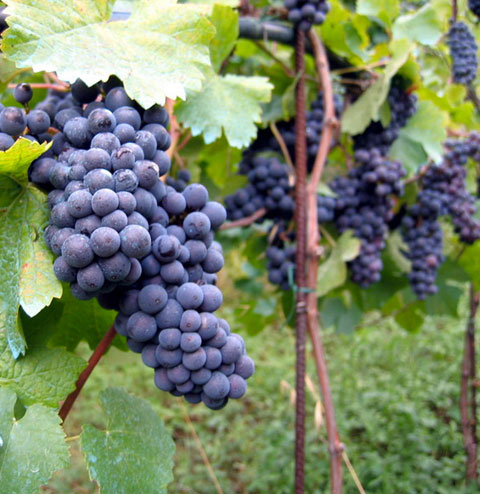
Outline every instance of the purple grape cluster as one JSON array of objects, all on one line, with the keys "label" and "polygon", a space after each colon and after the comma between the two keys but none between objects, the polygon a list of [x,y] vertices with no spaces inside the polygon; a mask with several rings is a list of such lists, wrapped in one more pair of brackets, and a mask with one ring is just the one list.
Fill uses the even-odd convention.
[{"label": "purple grape cluster", "polygon": [[329,1],[323,0],[284,0],[284,5],[288,12],[288,20],[295,24],[298,29],[305,32],[309,30],[314,25],[319,25],[323,24],[330,9]]},{"label": "purple grape cluster", "polygon": [[130,350],[141,353],[144,364],[155,369],[155,383],[158,388],[195,403],[203,402],[209,408],[220,409],[232,398],[240,398],[246,391],[246,380],[254,373],[254,363],[247,355],[242,337],[231,332],[228,323],[214,315],[223,302],[222,293],[216,285],[218,273],[224,265],[222,248],[213,235],[226,219],[226,209],[218,202],[210,201],[207,189],[199,184],[188,184],[191,176],[183,169],[171,186],[159,179],[170,170],[170,160],[166,152],[171,142],[168,130],[168,113],[159,105],[144,111],[130,99],[122,86],[113,87],[100,97],[100,87],[89,88],[80,81],[73,85],[71,95],[61,98],[51,94],[39,105],[49,112],[57,130],[51,150],[31,165],[30,178],[35,184],[49,191],[50,223],[45,232],[46,243],[57,257],[54,264],[55,275],[62,281],[70,283],[72,294],[83,301],[96,297],[104,308],[118,310],[115,330],[126,338]]},{"label": "purple grape cluster", "polygon": [[450,53],[452,61],[452,66],[453,80],[458,83],[467,85],[473,82],[476,77],[478,69],[478,58],[477,56],[478,46],[476,41],[468,26],[463,22],[454,22],[451,26],[448,36],[448,44],[450,48]]},{"label": "purple grape cluster", "polygon": [[278,245],[270,245],[267,249],[266,254],[267,260],[268,278],[271,283],[280,287],[281,289],[286,291],[291,289],[295,278],[295,266],[296,246],[293,244],[287,244],[283,242],[278,242]]},{"label": "purple grape cluster", "polygon": [[396,79],[391,86],[388,97],[391,115],[391,120],[386,128],[381,122],[372,122],[362,134],[354,136],[354,149],[359,150],[364,149],[368,150],[373,149],[378,149],[386,157],[393,143],[397,138],[402,127],[405,126],[409,118],[413,116],[417,108],[417,99],[415,95],[409,93],[402,88],[403,83],[400,79]]},{"label": "purple grape cluster", "polygon": [[336,178],[329,184],[331,189],[336,193],[335,208],[335,223],[339,231],[353,230],[355,236],[361,240],[361,250],[359,256],[349,263],[349,267],[352,281],[363,287],[367,287],[380,280],[383,266],[381,256],[388,231],[388,223],[393,216],[394,199],[403,194],[403,179],[407,173],[400,163],[387,160],[377,148],[369,151],[363,150],[355,152],[355,159],[359,165],[349,171],[348,176]]},{"label": "purple grape cluster", "polygon": [[233,194],[225,198],[228,219],[235,220],[250,216],[263,207],[268,211],[265,217],[277,220],[288,220],[293,217],[294,209],[293,188],[289,180],[288,166],[276,159],[258,156],[249,161],[243,160],[239,169],[240,174],[247,175],[249,182],[247,186],[238,190]]},{"label": "purple grape cluster", "polygon": [[477,161],[480,157],[480,134],[473,133],[467,140],[463,141],[448,140],[445,144],[445,154],[442,162],[438,165],[433,165],[428,168],[422,179],[420,191],[417,198],[417,202],[408,209],[408,213],[403,220],[403,237],[408,247],[408,251],[403,254],[412,262],[410,277],[412,288],[419,299],[424,299],[428,296],[437,292],[436,280],[437,270],[444,260],[442,252],[443,242],[443,235],[439,221],[442,216],[449,216],[461,241],[467,244],[471,244],[480,238],[480,222],[474,218],[476,210],[474,197],[466,190],[466,173],[465,164],[470,156]]},{"label": "purple grape cluster", "polygon": [[468,6],[470,10],[473,14],[479,18],[480,18],[480,1],[478,0],[468,0]]},{"label": "purple grape cluster", "polygon": [[[321,91],[317,94],[317,98],[311,103],[311,108],[306,115],[307,158],[308,171],[312,170],[318,151],[319,144],[321,139],[324,122],[324,101],[323,92]],[[273,151],[277,153],[281,153],[281,149],[277,140],[269,128],[258,130],[257,139],[243,152],[243,160],[247,166],[256,155],[260,152],[264,152]],[[293,158],[295,154],[295,120],[283,121],[277,123],[277,128],[285,143],[291,157]],[[335,93],[334,100],[336,117],[339,118],[343,110],[343,99]]]}]

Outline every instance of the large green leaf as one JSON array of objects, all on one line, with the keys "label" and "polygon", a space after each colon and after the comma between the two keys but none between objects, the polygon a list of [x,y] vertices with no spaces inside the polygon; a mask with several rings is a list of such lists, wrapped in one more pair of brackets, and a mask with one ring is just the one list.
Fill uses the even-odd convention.
[{"label": "large green leaf", "polygon": [[7,494],[32,494],[37,493],[40,487],[45,484],[55,471],[68,466],[69,462],[68,448],[64,440],[64,432],[60,425],[60,419],[56,411],[37,404],[28,408],[25,414],[19,421],[14,418],[14,408],[16,400],[15,393],[0,387],[0,492]]},{"label": "large green leaf", "polygon": [[431,101],[421,101],[418,105],[418,111],[409,120],[406,125],[401,131],[400,135],[422,146],[426,154],[432,159],[437,162],[442,159],[443,151],[443,143],[447,137],[446,128],[447,119],[444,113]]},{"label": "large green leaf", "polygon": [[319,266],[317,280],[317,295],[320,297],[341,286],[347,280],[347,267],[346,262],[350,261],[357,257],[360,251],[361,243],[359,239],[354,237],[351,231],[347,231],[339,238],[336,245],[332,250],[328,259]]},{"label": "large green leaf", "polygon": [[186,4],[177,5],[174,0],[138,0],[130,18],[124,21],[109,22],[114,0],[7,0],[7,8],[11,26],[5,33],[2,49],[19,67],[31,66],[34,70],[56,71],[61,79],[72,82],[80,76],[89,86],[114,74],[123,81],[128,94],[146,108],[156,103],[162,104],[166,98],[185,98],[187,88],[199,90],[204,76],[202,71],[210,65],[208,45],[214,33],[214,29],[199,7]]},{"label": "large green leaf", "polygon": [[53,298],[61,296],[62,290],[61,285],[53,274],[52,264],[53,260],[52,255],[45,245],[41,231],[48,220],[48,210],[44,193],[28,184],[27,170],[31,162],[45,151],[46,145],[19,138],[11,148],[0,153],[0,335],[6,334],[14,358],[25,352],[25,344],[18,318],[18,309],[20,304],[28,315],[33,316],[50,303]]},{"label": "large green leaf", "polygon": [[370,25],[370,21],[367,17],[353,13],[351,10],[344,6],[340,0],[330,0],[331,9],[324,23],[320,28],[322,40],[328,48],[338,55],[347,59],[353,64],[357,65],[361,65],[368,56],[367,50],[370,42],[368,31]]},{"label": "large green leaf", "polygon": [[431,5],[427,4],[420,9],[412,14],[404,15],[397,18],[393,26],[393,34],[395,39],[405,38],[426,45],[435,45],[439,40],[443,33],[442,24],[437,16],[436,10]]},{"label": "large green leaf", "polygon": [[100,430],[90,425],[84,425],[81,442],[91,477],[99,483],[102,494],[130,494],[134,493],[151,494],[167,493],[167,485],[172,481],[173,457],[175,450],[174,444],[162,421],[148,402],[130,395],[118,388],[109,388],[101,394],[102,406],[107,416],[106,430]]},{"label": "large green leaf", "polygon": [[357,13],[368,16],[374,17],[378,19],[387,26],[390,26],[392,21],[400,12],[400,4],[399,0],[357,0],[356,7],[357,5]]},{"label": "large green leaf", "polygon": [[272,86],[265,77],[250,77],[234,75],[219,76],[210,69],[206,72],[207,80],[201,92],[190,92],[186,102],[182,102],[177,106],[176,111],[179,121],[191,129],[194,136],[202,134],[206,143],[211,143],[221,136],[223,130],[227,139],[232,146],[240,148],[247,145],[256,136],[257,130],[255,123],[260,121],[261,109],[260,103],[270,100]]},{"label": "large green leaf", "polygon": [[[85,366],[84,360],[60,348],[49,348],[47,344],[51,329],[58,319],[59,313],[49,307],[32,319],[22,313],[22,322],[28,347],[28,351],[26,355],[15,360],[12,356],[4,336],[0,334],[0,385],[14,390],[25,405],[40,403],[52,407],[57,407],[59,401],[63,400],[74,388],[78,376]],[[56,308],[56,301],[52,305]]]},{"label": "large green leaf", "polygon": [[211,14],[210,19],[215,28],[216,33],[210,44],[210,54],[213,67],[215,71],[219,70],[223,61],[228,56],[235,46],[239,31],[238,20],[238,13],[229,8],[231,7],[215,4]]},{"label": "large green leaf", "polygon": [[347,108],[342,118],[342,130],[352,135],[356,135],[362,133],[367,127],[372,120],[377,121],[380,119],[380,110],[387,97],[389,91],[391,79],[406,62],[413,47],[411,43],[406,40],[401,40],[390,43],[390,48],[392,52],[392,58],[377,79],[352,105]]}]

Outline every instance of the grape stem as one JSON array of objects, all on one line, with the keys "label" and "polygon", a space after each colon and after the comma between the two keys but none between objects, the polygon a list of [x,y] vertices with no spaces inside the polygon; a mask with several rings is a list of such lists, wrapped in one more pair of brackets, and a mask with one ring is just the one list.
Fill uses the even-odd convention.
[{"label": "grape stem", "polygon": [[290,170],[290,174],[294,174],[294,166],[287,146],[284,140],[275,123],[271,121],[270,128],[281,149],[284,158]]},{"label": "grape stem", "polygon": [[326,360],[325,350],[323,344],[320,331],[317,298],[316,292],[319,254],[319,236],[317,206],[317,189],[321,179],[335,130],[338,126],[335,114],[333,90],[330,77],[328,57],[322,42],[314,31],[310,30],[308,34],[314,55],[316,69],[322,85],[324,101],[324,118],[323,131],[310,182],[307,187],[308,217],[307,274],[309,291],[307,301],[308,329],[313,347],[313,352],[324,405],[326,425],[329,444],[330,460],[331,494],[341,494],[343,487],[342,464],[342,455],[345,446],[340,442]]},{"label": "grape stem", "polygon": [[460,409],[462,430],[464,438],[464,445],[466,453],[466,478],[467,482],[472,483],[476,482],[478,478],[477,468],[478,462],[477,456],[478,448],[478,442],[476,428],[476,389],[478,385],[476,377],[475,326],[475,319],[480,301],[480,293],[475,290],[472,282],[470,285],[470,311],[465,334],[465,343],[463,360],[462,365],[461,380]]},{"label": "grape stem", "polygon": [[264,216],[267,212],[265,208],[262,208],[258,210],[252,215],[235,221],[233,221],[225,224],[220,227],[220,230],[225,230],[234,228],[239,227],[244,227],[248,226],[252,224],[257,220]]},{"label": "grape stem", "polygon": [[[67,92],[69,91],[69,88],[65,86],[52,83],[29,83],[32,89],[50,89],[58,91]],[[18,84],[8,84],[8,88],[10,89],[14,89],[17,85]]]},{"label": "grape stem", "polygon": [[178,142],[181,134],[181,130],[177,119],[174,113],[173,108],[175,103],[172,99],[167,99],[165,106],[170,116],[170,133],[172,141],[170,146],[166,153],[171,160],[175,153]]},{"label": "grape stem", "polygon": [[65,421],[69,413],[81,391],[86,382],[101,358],[106,352],[110,346],[116,334],[116,332],[113,325],[112,325],[93,352],[86,367],[77,380],[74,391],[69,395],[62,405],[59,411],[59,415],[63,422]]},{"label": "grape stem", "polygon": [[306,194],[307,157],[305,94],[305,33],[296,28],[295,33],[295,70],[298,76],[295,92],[296,115],[295,120],[295,166],[296,172],[295,195],[296,254],[295,259],[295,282],[298,289],[296,295],[296,401],[295,426],[295,494],[304,494],[305,490],[305,388],[306,360],[305,354],[307,325],[307,283],[305,265],[307,249]]},{"label": "grape stem", "polygon": [[455,23],[457,22],[458,13],[458,9],[457,0],[452,0],[452,22]]}]

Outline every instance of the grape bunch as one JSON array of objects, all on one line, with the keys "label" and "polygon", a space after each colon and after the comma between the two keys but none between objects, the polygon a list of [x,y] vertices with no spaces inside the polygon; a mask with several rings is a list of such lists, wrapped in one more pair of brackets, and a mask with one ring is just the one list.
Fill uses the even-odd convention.
[{"label": "grape bunch", "polygon": [[[321,90],[311,105],[311,108],[306,115],[307,159],[308,171],[312,170],[317,153],[322,134],[324,119],[324,97]],[[261,152],[270,152],[281,153],[281,149],[277,140],[270,129],[268,128],[259,130],[255,141],[243,152],[242,161],[246,163],[247,168],[254,157]],[[276,126],[286,146],[291,157],[293,158],[295,154],[295,120],[277,122]],[[335,113],[338,119],[343,111],[343,99],[335,93],[334,97]]]},{"label": "grape bunch", "polygon": [[330,188],[336,193],[335,206],[335,223],[339,231],[353,230],[355,236],[361,240],[361,248],[359,256],[349,263],[349,267],[352,281],[363,287],[367,287],[380,280],[383,266],[381,256],[388,231],[388,223],[393,216],[394,199],[403,194],[403,179],[407,173],[400,163],[387,160],[377,148],[369,151],[363,150],[355,152],[355,159],[360,164],[351,170],[346,177],[339,177],[330,182]]},{"label": "grape bunch", "polygon": [[191,180],[191,173],[186,169],[182,169],[178,171],[176,179],[169,174],[166,179],[166,184],[174,188],[178,192],[183,192]]},{"label": "grape bunch", "polygon": [[288,166],[282,163],[277,158],[266,158],[258,156],[249,161],[243,160],[238,172],[247,176],[249,182],[247,186],[238,190],[233,194],[224,198],[227,210],[227,217],[231,220],[236,220],[250,216],[260,209],[265,208],[267,211],[266,218],[288,220],[293,217],[294,209],[293,188],[290,183],[289,179]]},{"label": "grape bunch", "polygon": [[471,84],[476,77],[478,68],[478,62],[477,53],[478,47],[476,41],[469,28],[464,22],[455,22],[452,25],[448,34],[448,44],[450,48],[450,53],[452,60],[453,81],[465,85]]},{"label": "grape bunch", "polygon": [[286,291],[292,288],[295,277],[295,264],[296,248],[294,244],[286,244],[280,241],[279,245],[270,245],[266,251],[268,276],[270,283],[279,286],[282,290]]},{"label": "grape bunch", "polygon": [[155,370],[155,384],[160,389],[216,410],[224,407],[229,398],[240,398],[246,392],[246,380],[254,373],[254,362],[247,356],[243,339],[230,331],[228,323],[214,315],[223,302],[222,293],[216,285],[218,273],[224,265],[222,247],[214,239],[214,233],[226,219],[225,207],[210,199],[207,189],[199,184],[188,184],[191,175],[183,169],[176,180],[167,185],[159,178],[170,170],[170,160],[166,152],[171,143],[167,127],[169,118],[165,109],[157,106],[144,110],[131,100],[121,86],[110,88],[100,100],[100,86],[90,88],[78,80],[72,87],[72,94],[64,96],[50,93],[38,110],[47,113],[57,131],[51,150],[31,164],[29,175],[32,182],[48,191],[48,202],[51,208],[50,223],[45,232],[46,243],[56,256],[54,272],[61,281],[70,283],[72,294],[83,301],[96,297],[104,308],[118,310],[115,330],[126,337],[129,349],[142,354],[143,363]]},{"label": "grape bunch", "polygon": [[466,173],[465,164],[470,156],[477,161],[480,156],[480,135],[472,134],[467,140],[463,141],[448,140],[445,144],[445,152],[442,163],[429,167],[423,177],[416,203],[409,208],[407,215],[403,220],[403,237],[408,247],[405,256],[412,261],[412,269],[410,276],[412,288],[420,300],[437,291],[436,280],[436,275],[438,268],[445,259],[442,253],[443,235],[439,219],[444,216],[450,216],[455,230],[461,241],[467,244],[471,244],[480,238],[480,222],[473,217],[476,212],[475,199],[468,191],[466,187]]},{"label": "grape bunch", "polygon": [[314,25],[319,25],[323,24],[330,9],[329,1],[323,0],[284,0],[284,5],[288,12],[288,20],[294,23],[299,30],[306,32]]},{"label": "grape bunch", "polygon": [[473,14],[479,18],[480,18],[480,1],[478,0],[469,0],[468,2],[468,6],[470,10]]},{"label": "grape bunch", "polygon": [[413,116],[416,111],[417,105],[417,99],[415,95],[409,93],[402,88],[403,82],[399,79],[395,79],[389,91],[388,99],[391,115],[391,120],[386,128],[381,122],[372,122],[362,134],[354,136],[354,149],[359,150],[364,149],[369,150],[374,148],[379,149],[384,156],[388,155],[390,148],[399,135],[401,128],[405,126],[409,118]]}]

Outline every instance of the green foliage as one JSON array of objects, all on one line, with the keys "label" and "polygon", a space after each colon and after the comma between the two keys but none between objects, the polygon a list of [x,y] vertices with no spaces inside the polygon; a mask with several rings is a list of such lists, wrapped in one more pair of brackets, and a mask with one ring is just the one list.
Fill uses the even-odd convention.
[{"label": "green foliage", "polygon": [[327,260],[320,265],[318,270],[317,285],[317,293],[319,297],[324,295],[336,288],[344,284],[347,279],[347,267],[346,262],[351,261],[359,255],[361,243],[358,239],[353,236],[352,232],[345,232],[338,240],[336,245],[332,250]]},{"label": "green foliage", "polygon": [[14,415],[14,408],[16,400],[16,393],[0,387],[0,483],[2,492],[13,494],[36,494],[40,486],[44,484],[56,470],[67,466],[69,462],[68,448],[64,440],[64,432],[60,425],[60,419],[55,411],[38,404],[30,406],[21,419],[17,420]]},{"label": "green foliage", "polygon": [[32,186],[28,184],[27,170],[31,162],[46,150],[46,144],[40,145],[24,139],[19,139],[9,150],[0,152],[0,296],[2,307],[0,314],[0,336],[5,337],[15,358],[25,353],[25,343],[18,317],[18,311],[20,304],[27,314],[33,316],[50,303],[53,298],[61,296],[61,286],[52,271],[52,256],[44,243],[42,229],[48,220],[48,211],[44,194]]},{"label": "green foliage", "polygon": [[107,494],[128,494],[137,491],[147,494],[161,494],[167,492],[166,487],[172,479],[173,457],[175,446],[163,423],[147,401],[129,395],[119,388],[110,388],[101,393],[102,406],[107,416],[107,425],[104,431],[89,425],[84,426],[82,434],[82,446],[91,477],[98,482],[103,492]]},{"label": "green foliage", "polygon": [[85,363],[82,359],[60,348],[49,348],[48,341],[53,321],[57,317],[46,309],[32,320],[22,313],[21,320],[25,333],[28,350],[26,355],[15,360],[8,347],[6,337],[0,334],[0,385],[15,391],[25,405],[40,403],[52,407],[57,407],[59,402],[69,393],[73,390],[78,376],[84,367]]},{"label": "green foliage", "polygon": [[[114,74],[123,81],[128,94],[146,108],[156,103],[164,104],[165,98],[185,98],[186,89],[200,89],[205,70],[209,68],[208,45],[214,33],[214,29],[201,10],[184,4],[178,5],[167,0],[141,0],[136,2],[131,18],[125,21],[109,22],[114,1],[90,0],[83,2],[56,0],[8,0],[7,11],[11,16],[9,20],[11,27],[6,31],[1,48],[18,67],[31,67],[36,71],[56,71],[61,79],[72,82],[81,77],[89,86]],[[43,13],[39,19],[38,10]]]},{"label": "green foliage", "polygon": [[[467,308],[462,303],[462,320],[447,318],[428,319],[419,333],[411,334],[384,321],[350,335],[324,333],[326,349],[341,439],[366,491],[370,494],[405,493],[474,494],[464,484],[464,453],[458,406],[460,370]],[[249,381],[249,388],[245,399],[232,402],[220,413],[181,404],[179,400],[165,393],[151,391],[151,371],[140,363],[137,355],[111,351],[88,382],[89,390],[78,401],[66,426],[69,434],[77,434],[78,423],[97,422],[100,412],[96,395],[107,386],[122,386],[149,401],[165,422],[168,430],[174,432],[176,445],[174,479],[167,490],[172,494],[193,490],[199,494],[212,494],[212,483],[190,429],[184,419],[184,407],[188,413],[224,493],[245,492],[291,494],[294,463],[294,407],[291,400],[295,383],[294,337],[290,328],[281,328],[279,318],[261,334],[250,336],[243,325],[223,312],[234,324],[234,331],[240,331],[257,365],[256,375]],[[318,397],[307,388],[306,492],[318,494],[329,492],[329,464],[324,417],[313,419]],[[74,465],[58,474],[48,484],[48,494],[61,494],[82,489],[94,493],[95,485],[89,479],[78,444],[72,441]],[[350,475],[345,468],[345,494],[359,494]],[[315,383],[314,359],[307,359],[309,377]],[[234,301],[241,295],[239,291],[228,294]]]},{"label": "green foliage", "polygon": [[371,121],[378,121],[380,118],[380,110],[387,97],[390,86],[391,79],[406,62],[413,46],[404,40],[395,42],[392,42],[391,48],[392,54],[392,58],[378,78],[358,99],[355,103],[348,107],[342,117],[342,130],[352,135],[356,135],[362,133]]},{"label": "green foliage", "polygon": [[[42,311],[49,320],[50,345],[65,347],[68,351],[73,351],[81,341],[86,341],[92,350],[95,348],[103,337],[108,329],[113,323],[116,315],[116,311],[108,311],[101,308],[97,300],[93,299],[88,301],[80,301],[72,296],[69,288],[65,288],[64,293],[60,301],[54,301],[50,307]],[[114,344],[121,349],[127,349],[126,344],[123,338],[118,337],[114,340]],[[35,317],[32,321],[32,325],[38,325],[42,322],[37,322]]]}]

